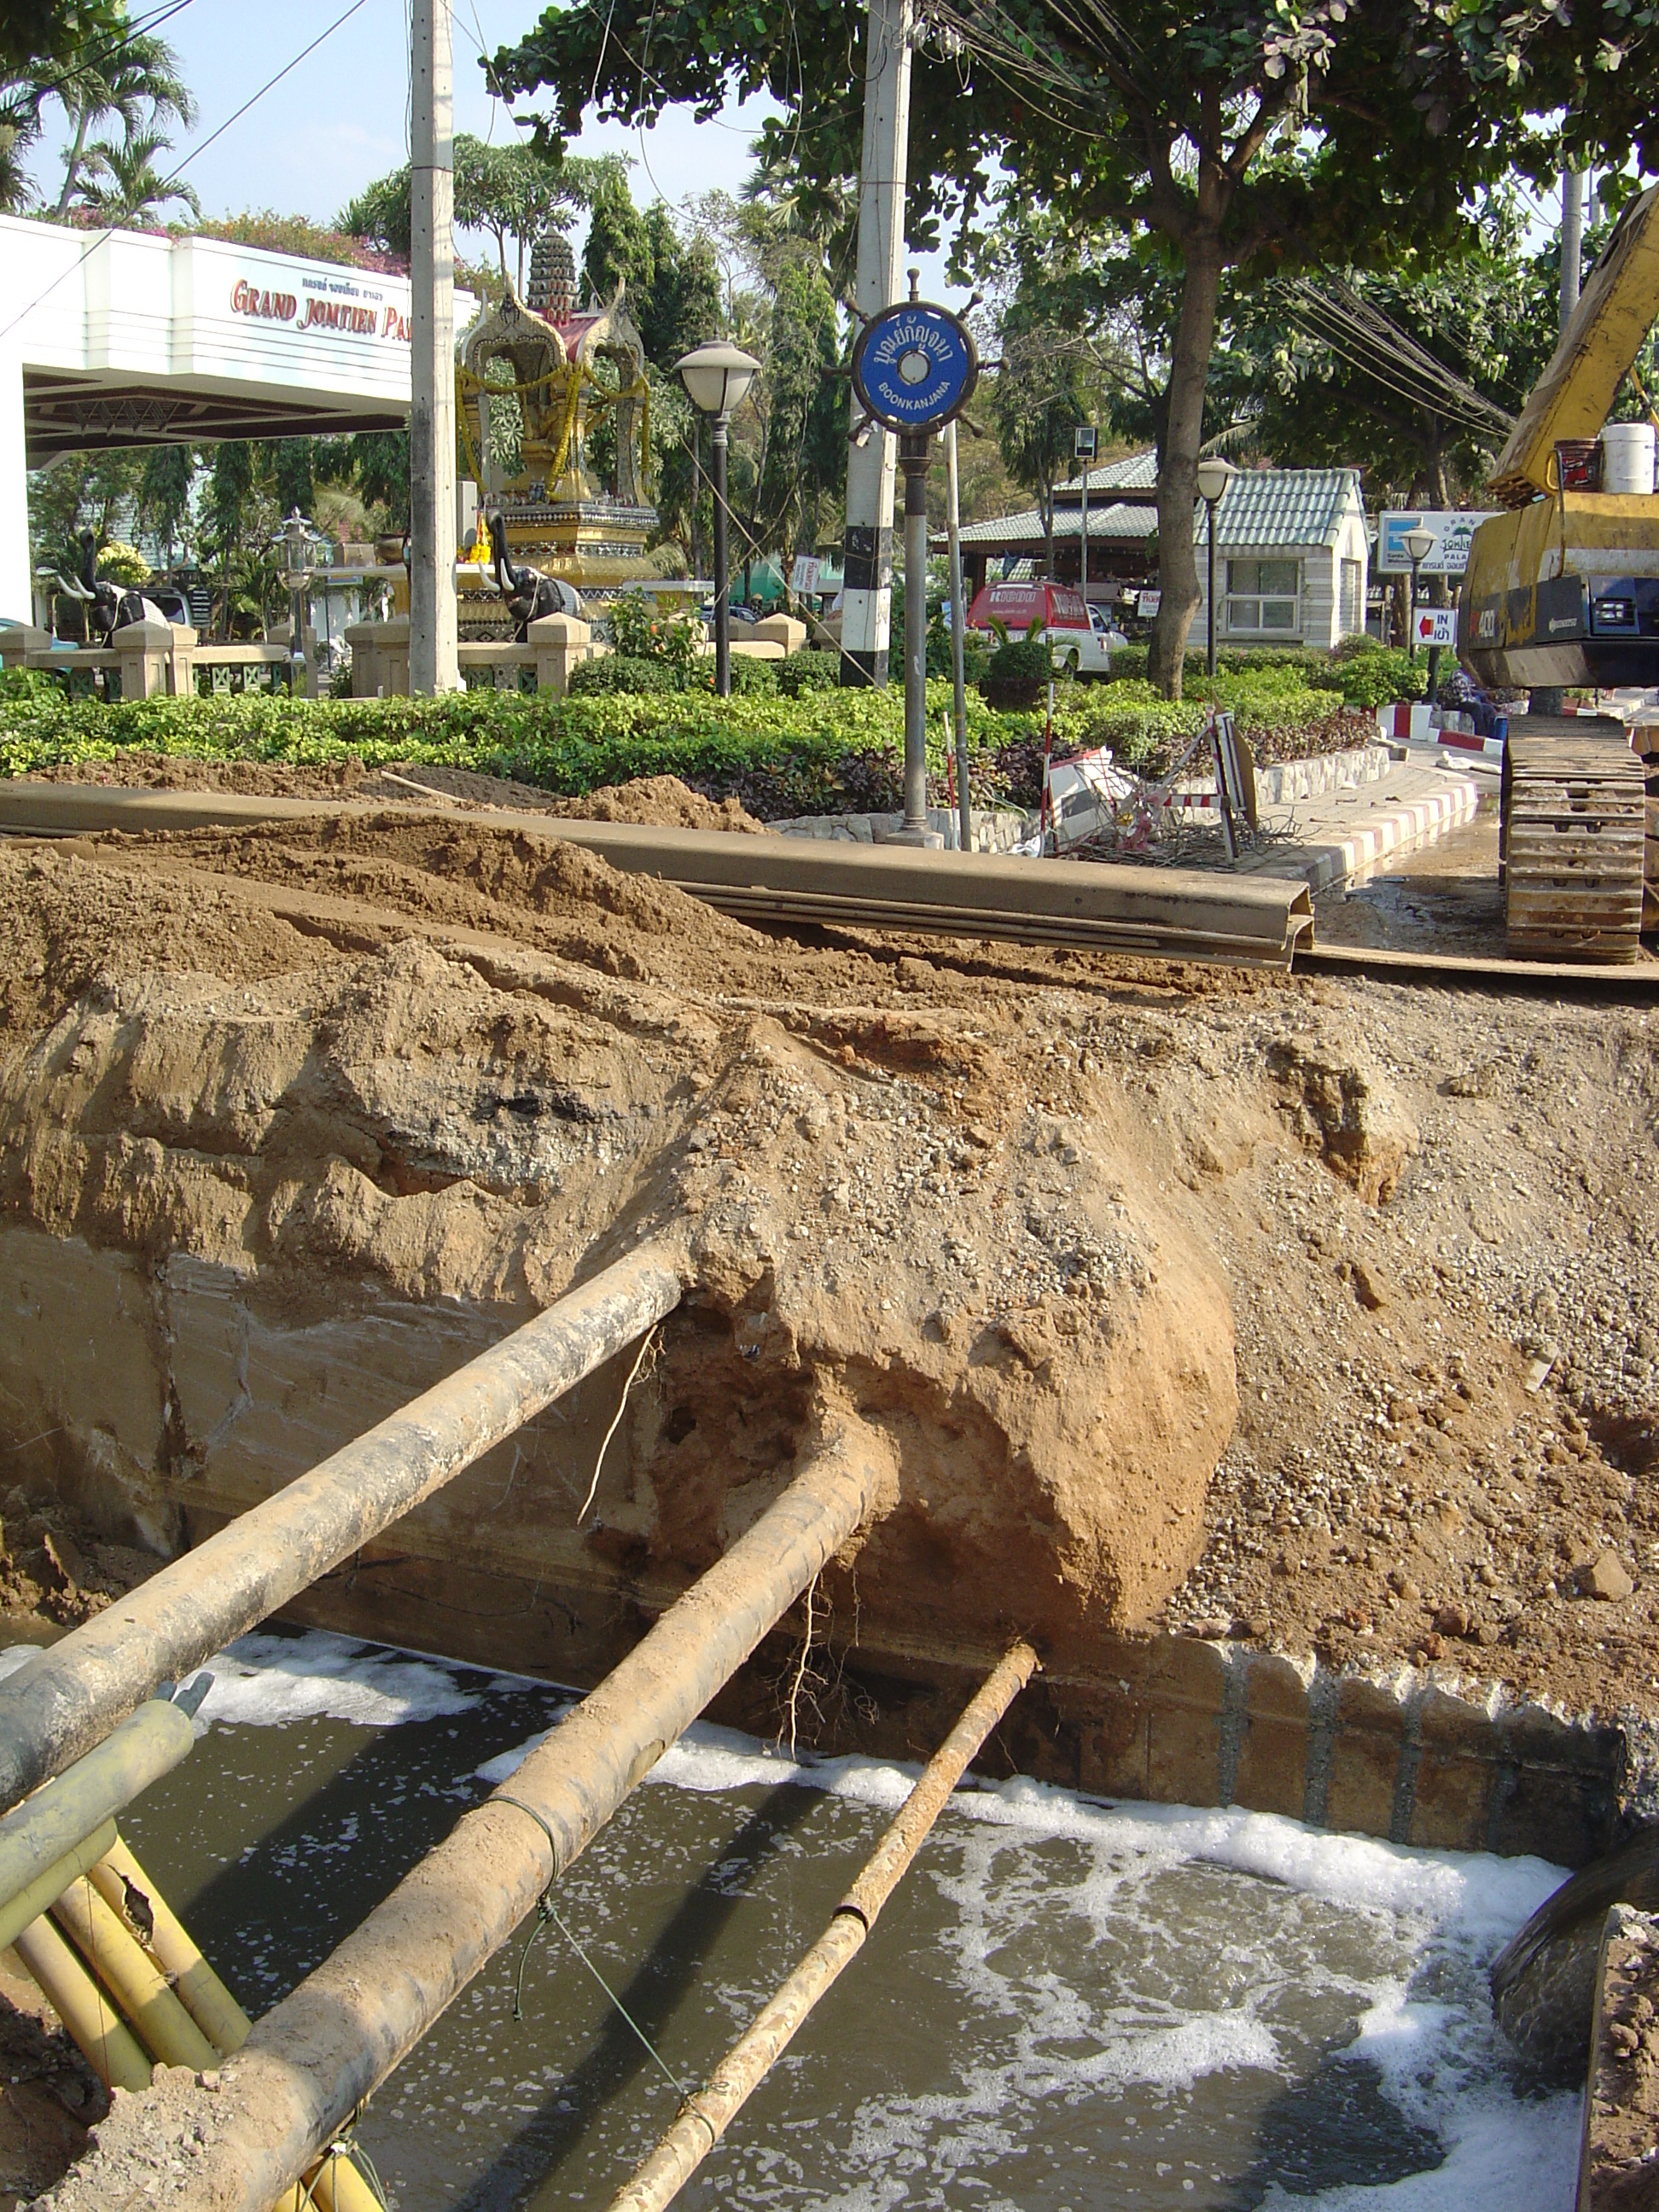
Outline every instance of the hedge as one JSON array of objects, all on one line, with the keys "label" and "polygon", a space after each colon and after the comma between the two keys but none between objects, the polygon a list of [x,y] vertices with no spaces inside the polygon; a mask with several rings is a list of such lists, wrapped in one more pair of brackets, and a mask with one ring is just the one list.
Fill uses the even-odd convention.
[{"label": "hedge", "polygon": [[[49,678],[0,677],[0,775],[20,775],[52,764],[115,760],[129,747],[179,756],[305,765],[423,763],[468,768],[573,796],[641,776],[671,773],[714,799],[735,796],[764,819],[805,812],[885,810],[898,785],[904,720],[901,690],[800,689],[793,696],[736,696],[722,702],[706,692],[586,691],[568,696],[479,690],[440,698],[309,701],[269,695],[120,702],[69,702]],[[1168,702],[1143,681],[1127,678],[1105,685],[1057,684],[1054,738],[1057,751],[1105,745],[1140,773],[1160,775],[1202,729],[1206,708],[1201,697]],[[1267,759],[1364,741],[1369,724],[1346,711],[1341,693],[1312,686],[1294,664],[1224,671],[1215,690]],[[1001,797],[1035,804],[1031,761],[1041,759],[1044,711],[996,712],[971,688],[966,698],[972,787],[976,805]],[[929,774],[942,804],[952,688],[939,680],[928,684]]]}]

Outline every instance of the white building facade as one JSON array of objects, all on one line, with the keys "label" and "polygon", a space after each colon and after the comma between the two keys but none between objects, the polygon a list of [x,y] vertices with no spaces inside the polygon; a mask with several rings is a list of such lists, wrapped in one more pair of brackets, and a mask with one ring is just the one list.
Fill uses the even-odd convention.
[{"label": "white building facade", "polygon": [[[223,240],[92,231],[0,216],[0,618],[29,621],[32,605],[26,473],[67,451],[334,434],[404,427],[410,403],[410,285],[407,278],[282,255]],[[457,295],[457,328],[471,319],[471,295]]]},{"label": "white building facade", "polygon": [[[1243,471],[1231,479],[1216,512],[1217,642],[1250,646],[1301,645],[1327,649],[1364,630],[1369,551],[1359,472],[1352,468]],[[1207,635],[1208,515],[1201,502],[1194,521],[1200,600],[1190,641],[1198,647]]]}]

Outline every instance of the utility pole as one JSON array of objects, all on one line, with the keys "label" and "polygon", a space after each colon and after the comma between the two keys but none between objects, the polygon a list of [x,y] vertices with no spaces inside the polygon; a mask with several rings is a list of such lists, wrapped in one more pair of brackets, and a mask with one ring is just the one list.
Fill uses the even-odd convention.
[{"label": "utility pole", "polygon": [[411,0],[411,201],[412,386],[410,422],[410,682],[412,694],[428,695],[459,689],[454,573],[456,523],[453,253],[453,96],[451,0]]},{"label": "utility pole", "polygon": [[1564,332],[1577,304],[1580,291],[1583,220],[1584,173],[1569,168],[1562,173],[1561,263],[1559,299],[1559,327]]},{"label": "utility pole", "polygon": [[967,750],[964,667],[965,612],[960,541],[959,488],[957,422],[953,418],[945,428],[947,478],[947,518],[951,623],[954,737],[958,793],[958,848],[965,853],[972,848],[971,811]]},{"label": "utility pole", "polygon": [[[868,318],[901,298],[914,0],[869,0],[855,299],[860,313]],[[877,425],[848,449],[844,548],[844,589],[841,673],[843,684],[884,685],[887,679],[896,453],[895,435]]]}]

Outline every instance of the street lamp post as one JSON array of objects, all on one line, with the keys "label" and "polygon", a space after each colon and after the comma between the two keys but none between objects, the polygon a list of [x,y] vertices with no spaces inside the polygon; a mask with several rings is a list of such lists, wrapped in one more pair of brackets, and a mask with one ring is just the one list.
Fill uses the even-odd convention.
[{"label": "street lamp post", "polygon": [[1417,647],[1415,617],[1418,599],[1419,566],[1433,550],[1436,541],[1434,532],[1420,526],[1407,533],[1404,541],[1411,562],[1408,622],[1408,659],[1414,664]]},{"label": "street lamp post", "polygon": [[678,360],[674,367],[692,404],[712,421],[711,479],[714,509],[714,544],[715,580],[715,691],[721,698],[730,696],[729,571],[727,487],[728,429],[732,414],[741,403],[761,365],[756,359],[726,341],[708,341]]},{"label": "street lamp post", "polygon": [[306,588],[316,570],[315,535],[311,526],[295,507],[277,532],[275,541],[280,551],[289,600],[290,626],[289,649],[289,696],[298,696],[310,688],[306,677],[307,661],[304,645]]},{"label": "street lamp post", "polygon": [[1216,509],[1237,470],[1231,463],[1218,456],[1200,459],[1197,470],[1197,487],[1207,509],[1207,672],[1213,677],[1216,668]]}]

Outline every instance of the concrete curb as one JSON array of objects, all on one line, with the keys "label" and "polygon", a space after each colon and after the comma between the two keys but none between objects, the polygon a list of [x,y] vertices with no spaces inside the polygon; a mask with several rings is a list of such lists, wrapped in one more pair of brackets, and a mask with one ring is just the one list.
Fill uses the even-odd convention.
[{"label": "concrete curb", "polygon": [[1443,790],[1393,805],[1346,834],[1326,840],[1309,839],[1291,852],[1274,854],[1255,864],[1246,863],[1241,872],[1300,877],[1316,894],[1392,858],[1401,857],[1475,817],[1481,796],[1477,784],[1467,776],[1449,780]]}]

